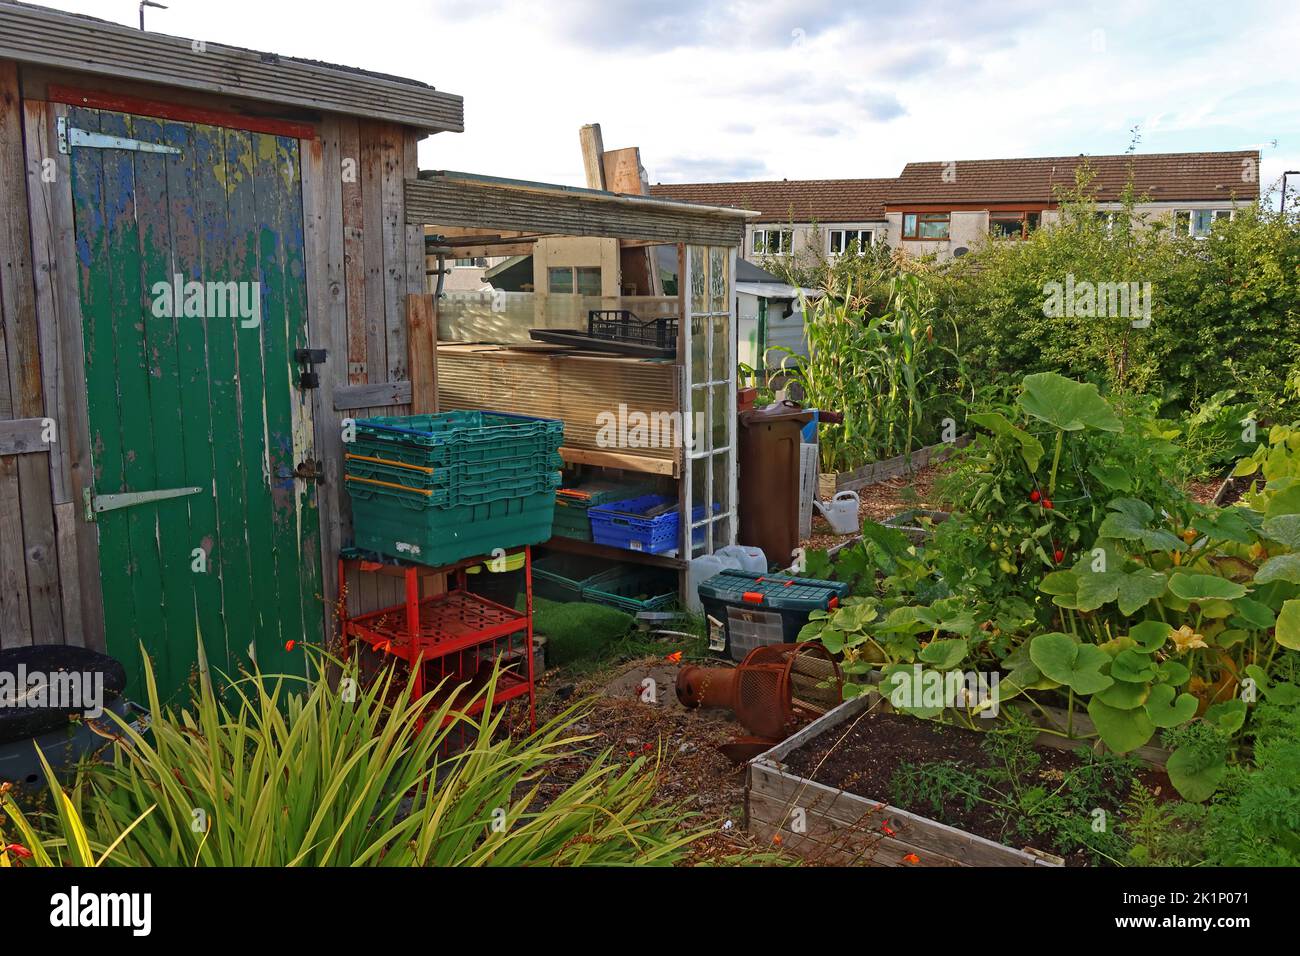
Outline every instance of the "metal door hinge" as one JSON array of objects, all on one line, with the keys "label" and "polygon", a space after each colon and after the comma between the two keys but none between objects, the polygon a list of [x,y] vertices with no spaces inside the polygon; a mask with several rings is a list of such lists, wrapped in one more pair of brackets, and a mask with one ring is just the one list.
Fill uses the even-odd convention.
[{"label": "metal door hinge", "polygon": [[178,488],[103,495],[93,495],[89,489],[82,491],[86,510],[85,515],[88,522],[95,522],[97,514],[105,512],[147,503],[187,496],[201,493],[203,488],[195,486]]},{"label": "metal door hinge", "polygon": [[153,143],[126,137],[117,136],[85,130],[67,125],[67,117],[59,117],[57,123],[58,148],[60,153],[69,154],[71,147],[80,147],[104,149],[114,149],[174,155],[182,155],[181,149],[163,144]]}]

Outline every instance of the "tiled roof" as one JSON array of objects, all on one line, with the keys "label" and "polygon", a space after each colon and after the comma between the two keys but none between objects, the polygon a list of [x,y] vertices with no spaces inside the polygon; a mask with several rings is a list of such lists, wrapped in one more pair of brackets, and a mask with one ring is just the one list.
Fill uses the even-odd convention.
[{"label": "tiled roof", "polygon": [[1257,151],[1211,152],[1058,157],[909,163],[889,190],[888,204],[917,203],[1027,201],[1050,202],[1056,199],[1058,188],[1073,188],[1076,168],[1086,164],[1096,175],[1091,184],[1098,201],[1118,201],[1131,171],[1137,195],[1155,202],[1170,201],[1255,200],[1259,195],[1258,173],[1260,157]]},{"label": "tiled roof", "polygon": [[1256,200],[1259,195],[1258,175],[1260,155],[1257,151],[1210,152],[1057,157],[908,163],[897,179],[794,180],[653,185],[650,191],[655,197],[760,211],[759,222],[857,222],[883,219],[885,205],[1002,202],[1054,202],[1059,188],[1073,188],[1076,168],[1086,163],[1096,175],[1091,184],[1099,202],[1118,201],[1132,169],[1137,195],[1156,202],[1177,201]]},{"label": "tiled roof", "polygon": [[682,184],[659,184],[651,186],[652,196],[710,205],[748,209],[761,213],[758,222],[853,222],[883,220],[886,191],[897,181],[893,179],[840,179],[836,180],[773,181]]}]

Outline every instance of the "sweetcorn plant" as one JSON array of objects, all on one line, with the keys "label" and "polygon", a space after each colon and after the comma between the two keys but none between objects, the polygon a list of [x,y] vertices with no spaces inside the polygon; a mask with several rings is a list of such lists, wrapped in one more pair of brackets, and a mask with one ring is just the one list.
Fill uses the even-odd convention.
[{"label": "sweetcorn plant", "polygon": [[808,354],[804,360],[788,350],[782,365],[806,406],[843,413],[843,424],[824,424],[819,431],[822,470],[830,472],[846,471],[874,461],[906,454],[941,437],[944,419],[953,414],[965,377],[961,367],[956,326],[951,324],[951,346],[935,336],[936,317],[930,293],[916,275],[897,276],[888,283],[888,308],[881,314],[869,315],[848,291],[832,288],[814,303],[805,303],[804,330]]},{"label": "sweetcorn plant", "polygon": [[[584,706],[577,704],[520,741],[503,735],[504,711],[487,708],[477,717],[464,716],[434,691],[413,700],[409,686],[398,687],[390,668],[366,690],[343,694],[322,677],[307,687],[300,680],[259,674],[233,682],[233,704],[218,698],[205,676],[192,706],[163,710],[151,672],[146,675],[153,723],[144,735],[122,722],[115,761],[86,773],[68,795],[50,775],[58,813],[30,821],[7,798],[3,810],[11,823],[0,823],[0,863],[190,866],[301,866],[660,865],[674,863],[703,831],[680,825],[684,817],[678,808],[652,806],[656,761],[647,757],[622,766],[611,762],[609,751],[597,755],[574,781],[543,796],[543,777],[590,738],[571,731]],[[468,731],[468,748],[453,757],[442,756],[447,741]]]}]

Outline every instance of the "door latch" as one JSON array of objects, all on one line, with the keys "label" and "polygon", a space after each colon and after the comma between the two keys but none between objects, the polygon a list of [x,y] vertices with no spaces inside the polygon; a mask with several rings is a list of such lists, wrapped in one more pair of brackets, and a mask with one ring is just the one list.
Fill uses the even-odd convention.
[{"label": "door latch", "polygon": [[301,370],[298,382],[298,388],[303,390],[319,388],[319,374],[311,366],[322,364],[327,360],[327,350],[321,349],[299,348],[294,351],[294,361],[305,368]]},{"label": "door latch", "polygon": [[325,477],[323,460],[308,459],[297,464],[294,473],[295,477],[303,480],[324,483]]}]

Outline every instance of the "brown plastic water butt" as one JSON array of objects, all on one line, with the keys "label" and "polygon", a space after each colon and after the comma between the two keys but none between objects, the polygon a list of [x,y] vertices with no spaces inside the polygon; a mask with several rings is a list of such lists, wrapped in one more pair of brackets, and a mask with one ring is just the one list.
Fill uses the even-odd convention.
[{"label": "brown plastic water butt", "polygon": [[771,566],[788,567],[798,546],[800,455],[801,431],[813,418],[814,413],[786,400],[739,414],[738,456],[739,482],[739,544],[761,548]]}]

